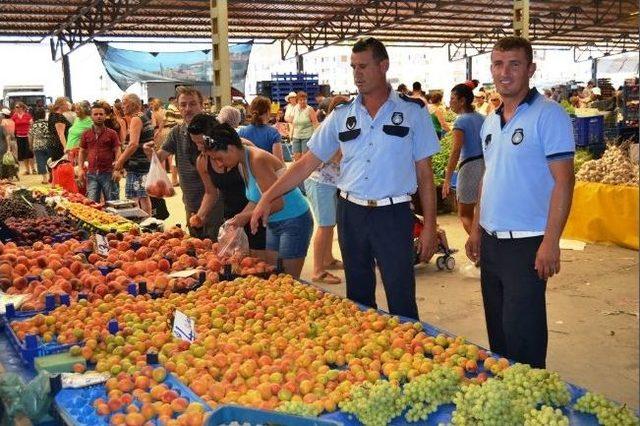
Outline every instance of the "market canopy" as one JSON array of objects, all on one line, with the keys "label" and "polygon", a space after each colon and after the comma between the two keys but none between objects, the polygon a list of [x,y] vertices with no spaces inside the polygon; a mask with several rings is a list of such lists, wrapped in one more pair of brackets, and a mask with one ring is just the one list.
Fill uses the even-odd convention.
[{"label": "market canopy", "polygon": [[[228,0],[229,37],[233,39],[281,41],[283,58],[365,35],[375,36],[387,42],[402,43],[418,43],[432,46],[448,44],[452,61],[480,53],[492,45],[496,38],[511,33],[514,1],[510,0],[432,0],[396,1],[362,0],[347,1],[329,0],[264,0],[240,1]],[[0,36],[29,36],[39,38],[53,37],[52,47],[54,56],[99,36],[110,40],[135,37],[186,38],[211,40],[210,0],[14,0],[0,3]],[[582,48],[604,49],[604,54],[638,49],[638,3],[633,0],[530,0],[530,39],[538,46],[574,46]]]}]

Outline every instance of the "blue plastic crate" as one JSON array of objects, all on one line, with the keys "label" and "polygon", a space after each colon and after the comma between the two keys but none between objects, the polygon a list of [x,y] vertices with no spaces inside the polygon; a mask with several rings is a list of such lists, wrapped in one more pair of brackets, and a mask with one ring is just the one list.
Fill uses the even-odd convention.
[{"label": "blue plastic crate", "polygon": [[8,321],[4,328],[4,332],[9,342],[19,356],[25,366],[30,368],[34,368],[34,360],[38,357],[50,355],[67,351],[74,345],[82,345],[82,342],[70,344],[58,344],[55,338],[50,342],[46,343],[41,340],[39,336],[27,335],[24,342],[20,341],[10,325],[12,319]]},{"label": "blue plastic crate", "polygon": [[[69,388],[60,390],[54,398],[55,407],[62,418],[67,424],[77,426],[109,426],[110,416],[102,416],[98,415],[93,406],[93,402],[99,398],[107,399],[107,393],[104,384],[82,388],[74,389]],[[168,387],[190,402],[197,402],[203,405],[205,412],[211,412],[211,408],[207,404],[176,378],[173,374],[169,374],[164,382]],[[138,400],[134,399],[135,405],[141,405]],[[157,424],[157,420],[152,423]],[[118,412],[125,412],[121,410]]]},{"label": "blue plastic crate", "polygon": [[604,117],[600,115],[599,116],[587,117],[576,117],[572,118],[574,130],[575,145],[579,147],[586,147],[590,145],[600,145],[604,144]]},{"label": "blue plastic crate", "polygon": [[240,424],[247,422],[252,425],[261,424],[276,424],[282,426],[333,426],[342,425],[344,422],[323,418],[316,418],[291,415],[274,411],[269,411],[234,405],[224,405],[214,410],[206,424],[208,426],[214,426],[228,424],[232,422],[237,422]]}]

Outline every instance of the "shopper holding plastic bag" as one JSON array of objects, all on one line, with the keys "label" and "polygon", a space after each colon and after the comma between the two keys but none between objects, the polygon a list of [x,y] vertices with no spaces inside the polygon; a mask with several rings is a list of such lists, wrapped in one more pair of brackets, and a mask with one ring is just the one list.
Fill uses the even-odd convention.
[{"label": "shopper holding plastic bag", "polygon": [[[220,196],[224,198],[224,210],[223,217],[227,221],[242,212],[249,202],[245,193],[245,182],[238,166],[229,168],[222,167],[214,161],[211,155],[206,154],[212,150],[207,149],[197,158],[197,167],[200,177],[204,183],[205,191],[200,207],[190,218],[189,225],[195,228],[200,228],[205,224]],[[215,117],[205,114],[197,114],[192,120],[188,128],[191,137],[199,138],[197,135],[207,135],[212,134],[212,129],[219,124]],[[261,228],[256,234],[252,234],[246,226],[245,231],[248,238],[248,247],[251,251],[251,255],[265,260],[266,228]],[[219,236],[219,239],[222,235],[222,227]]]},{"label": "shopper holding plastic bag", "polygon": [[[191,138],[199,145],[201,145],[206,156],[212,160],[214,165],[220,169],[227,170],[237,168],[244,182],[244,192],[248,201],[245,207],[226,223],[244,228],[249,222],[251,214],[262,194],[276,181],[278,174],[285,171],[285,164],[270,153],[255,147],[243,145],[240,138],[233,128],[227,124],[219,124],[208,127],[197,128],[190,126],[189,130]],[[300,190],[297,188],[274,200],[273,209],[268,221],[266,236],[266,261],[271,264],[276,264],[278,258],[282,259],[283,271],[299,279],[313,231],[313,219],[308,205]],[[203,167],[208,163],[201,160]],[[201,220],[197,214],[194,220]],[[225,205],[229,201],[225,197]]]},{"label": "shopper holding plastic bag", "polygon": [[157,155],[154,151],[151,158],[151,163],[147,177],[145,187],[147,194],[152,197],[160,198],[169,197],[175,195],[175,191],[168,176]]}]

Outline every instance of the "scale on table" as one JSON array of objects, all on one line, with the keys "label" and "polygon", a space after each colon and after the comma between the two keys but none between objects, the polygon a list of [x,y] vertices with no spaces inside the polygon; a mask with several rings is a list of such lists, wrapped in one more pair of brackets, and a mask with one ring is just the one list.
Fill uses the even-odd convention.
[{"label": "scale on table", "polygon": [[124,200],[119,200],[107,201],[105,210],[106,212],[118,215],[135,222],[139,222],[149,217],[149,215],[143,210],[136,206],[135,202],[131,200],[126,199]]}]

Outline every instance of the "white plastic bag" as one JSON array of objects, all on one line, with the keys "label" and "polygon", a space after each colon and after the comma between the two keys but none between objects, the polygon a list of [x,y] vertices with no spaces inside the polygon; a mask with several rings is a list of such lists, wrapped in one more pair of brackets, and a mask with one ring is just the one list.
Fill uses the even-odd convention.
[{"label": "white plastic bag", "polygon": [[218,243],[220,248],[218,254],[219,257],[230,257],[236,255],[248,255],[250,252],[248,238],[243,228],[239,228],[235,226],[225,223],[219,228],[218,239]]},{"label": "white plastic bag", "polygon": [[161,198],[173,196],[175,193],[173,186],[165,170],[156,153],[154,152],[152,156],[150,168],[146,180],[145,189],[148,195],[152,197]]}]

